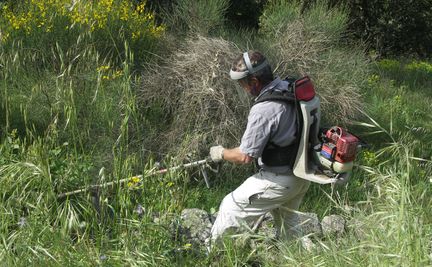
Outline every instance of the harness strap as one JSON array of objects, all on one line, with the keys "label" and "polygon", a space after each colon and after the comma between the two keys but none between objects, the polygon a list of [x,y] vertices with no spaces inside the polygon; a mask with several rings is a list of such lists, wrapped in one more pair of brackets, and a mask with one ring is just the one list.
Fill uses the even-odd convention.
[{"label": "harness strap", "polygon": [[[292,168],[294,164],[297,154],[298,148],[300,141],[300,136],[302,125],[301,115],[297,101],[295,97],[293,88],[290,86],[292,90],[284,91],[273,90],[266,93],[260,97],[255,101],[254,105],[261,102],[270,101],[281,102],[288,105],[295,105],[296,114],[297,130],[296,134],[295,139],[290,145],[286,146],[279,146],[271,142],[268,142],[265,147],[262,156],[262,162],[268,166],[281,166],[288,165]],[[291,82],[290,85],[294,85]]]}]

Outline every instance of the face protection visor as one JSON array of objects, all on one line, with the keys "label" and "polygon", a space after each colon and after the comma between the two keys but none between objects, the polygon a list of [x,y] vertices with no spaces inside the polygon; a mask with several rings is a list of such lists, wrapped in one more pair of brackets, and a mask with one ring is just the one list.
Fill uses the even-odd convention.
[{"label": "face protection visor", "polygon": [[234,80],[239,80],[244,78],[250,75],[259,71],[268,66],[268,64],[267,60],[264,60],[260,65],[253,67],[250,61],[250,59],[248,55],[248,52],[244,52],[246,53],[243,53],[243,58],[246,65],[247,66],[247,70],[243,71],[233,71],[231,68],[230,73],[230,78]]}]

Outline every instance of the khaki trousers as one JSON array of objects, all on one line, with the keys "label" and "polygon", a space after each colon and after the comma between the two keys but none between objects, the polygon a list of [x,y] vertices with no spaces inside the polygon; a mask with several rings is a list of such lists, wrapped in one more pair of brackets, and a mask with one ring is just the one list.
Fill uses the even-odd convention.
[{"label": "khaki trousers", "polygon": [[298,210],[302,199],[309,187],[310,182],[292,175],[282,175],[262,170],[250,177],[236,189],[224,198],[219,208],[219,212],[211,231],[211,239],[214,241],[226,233],[237,230],[245,225],[249,226],[255,222],[260,217],[268,212],[272,213],[278,237],[282,239],[291,239],[297,237],[301,234],[298,229],[298,215],[294,211]]}]

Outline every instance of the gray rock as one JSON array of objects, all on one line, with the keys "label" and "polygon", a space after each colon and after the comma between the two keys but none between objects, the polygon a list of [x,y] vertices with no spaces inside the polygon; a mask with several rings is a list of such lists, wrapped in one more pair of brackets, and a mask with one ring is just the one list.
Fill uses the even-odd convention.
[{"label": "gray rock", "polygon": [[[315,235],[320,236],[322,235],[322,231],[320,223],[317,214],[313,213],[298,213],[299,220],[299,224],[295,227],[300,231],[303,236],[306,235],[311,234]],[[277,232],[274,226],[274,221],[272,215],[268,212],[261,224],[258,228],[258,234],[263,234],[270,238],[276,238]]]},{"label": "gray rock", "polygon": [[317,248],[316,244],[307,236],[304,236],[300,238],[300,241],[303,248],[309,252],[311,252]]},{"label": "gray rock", "polygon": [[[186,209],[182,211],[180,218],[171,224],[172,229],[176,238],[197,245],[201,245],[205,244],[205,240],[210,237],[212,225],[217,215],[217,213],[210,215],[206,211],[199,209],[194,208],[190,209]],[[323,232],[317,214],[313,213],[299,213],[299,225],[297,226],[302,233],[302,235],[307,235],[311,234],[317,236],[321,236]],[[274,222],[270,213],[268,213],[257,228],[257,233],[270,238],[276,238],[276,230],[274,227]],[[339,227],[335,222],[335,227]]]},{"label": "gray rock", "polygon": [[210,217],[211,222],[213,225],[217,217],[219,212],[217,212],[219,211],[215,212],[212,214],[211,213]]},{"label": "gray rock", "polygon": [[345,232],[345,225],[346,221],[345,220],[342,216],[338,215],[328,215],[330,216],[326,216],[322,219],[321,224],[322,230],[324,235],[333,235],[339,237]]},{"label": "gray rock", "polygon": [[181,238],[195,244],[201,245],[204,244],[205,240],[210,237],[212,223],[209,215],[206,211],[194,208],[192,209],[186,209],[182,211],[180,219],[178,223],[177,232],[177,236],[181,236]]},{"label": "gray rock", "polygon": [[314,235],[318,235],[318,236],[322,235],[322,230],[317,214],[313,213],[299,213],[299,227],[301,230],[303,235],[313,234]]}]

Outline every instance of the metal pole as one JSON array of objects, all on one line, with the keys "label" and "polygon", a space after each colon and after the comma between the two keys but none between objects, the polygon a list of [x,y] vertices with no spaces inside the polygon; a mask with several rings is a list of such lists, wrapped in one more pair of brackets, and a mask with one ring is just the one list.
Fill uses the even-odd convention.
[{"label": "metal pole", "polygon": [[[68,192],[62,193],[57,195],[57,198],[60,199],[73,195],[74,195],[92,190],[101,188],[105,188],[116,184],[120,184],[131,181],[132,179],[137,178],[141,180],[143,177],[143,175],[138,175],[132,177],[121,179],[117,181],[113,181],[100,184],[92,185],[83,188]],[[145,177],[151,176],[159,174],[164,174],[170,171],[174,171],[183,168],[188,168],[198,166],[205,164],[210,160],[206,159],[203,159],[205,160],[201,160],[169,168],[158,170],[151,172],[150,173],[145,175]]]}]

